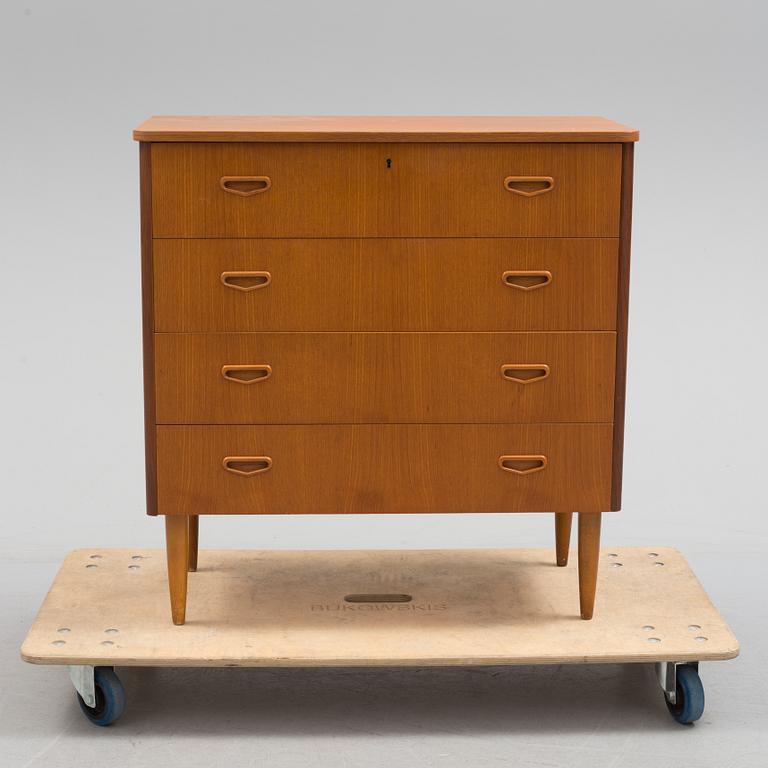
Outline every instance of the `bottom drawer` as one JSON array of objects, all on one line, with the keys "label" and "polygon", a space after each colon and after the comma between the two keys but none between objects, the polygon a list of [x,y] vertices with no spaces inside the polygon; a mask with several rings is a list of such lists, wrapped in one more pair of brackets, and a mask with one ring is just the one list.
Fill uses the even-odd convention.
[{"label": "bottom drawer", "polygon": [[560,511],[605,511],[610,509],[612,424],[462,425],[395,424],[385,425],[237,426],[157,426],[158,513],[163,514],[335,514]]}]

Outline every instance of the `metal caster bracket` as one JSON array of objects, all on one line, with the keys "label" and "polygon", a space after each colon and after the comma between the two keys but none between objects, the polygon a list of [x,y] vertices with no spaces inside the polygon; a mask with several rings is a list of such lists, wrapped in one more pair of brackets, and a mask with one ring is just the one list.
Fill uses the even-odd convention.
[{"label": "metal caster bracket", "polygon": [[94,666],[84,665],[68,665],[70,678],[75,689],[82,698],[86,705],[92,708],[96,707],[96,696],[95,687]]},{"label": "metal caster bracket", "polygon": [[[599,591],[603,606],[595,622],[576,620],[577,568],[540,567],[552,559],[552,550],[502,549],[493,550],[371,551],[356,550],[289,552],[285,551],[211,550],[205,552],[206,568],[196,575],[195,599],[205,611],[181,628],[170,622],[165,550],[80,549],[68,554],[20,650],[27,663],[67,666],[84,716],[96,726],[113,724],[125,709],[126,693],[114,668],[133,667],[389,667],[523,665],[582,663],[639,664],[655,671],[671,717],[684,726],[701,719],[706,701],[697,663],[735,658],[740,645],[679,551],[666,547],[614,547],[603,551]],[[252,600],[253,584],[267,581],[272,585],[261,609],[271,618],[255,634],[249,624],[236,621],[231,632],[211,632],[211,624],[230,621],[230,608]],[[347,600],[362,582],[370,595],[412,593],[413,600],[393,610]],[[533,610],[528,603],[508,600],[507,585],[513,581],[531,592],[547,595],[547,604]],[[417,615],[439,614],[451,610],[450,632],[436,633],[436,623],[415,620]],[[399,642],[385,642],[367,632],[375,609],[377,619]],[[479,637],[475,629],[482,620],[494,625],[496,632]],[[378,586],[368,576],[373,572],[383,575]],[[348,624],[360,627],[361,631],[348,632]],[[343,614],[346,622],[328,621]],[[500,605],[506,621],[498,623]]]},{"label": "metal caster bracket", "polygon": [[677,667],[684,665],[693,667],[698,671],[699,662],[675,662],[666,661],[655,663],[655,668],[658,681],[667,702],[673,705],[677,703]]}]

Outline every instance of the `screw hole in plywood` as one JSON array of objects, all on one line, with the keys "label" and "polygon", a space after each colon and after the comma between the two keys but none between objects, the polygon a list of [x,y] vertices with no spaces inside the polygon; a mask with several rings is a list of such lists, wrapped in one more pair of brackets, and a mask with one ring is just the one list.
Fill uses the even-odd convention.
[{"label": "screw hole in plywood", "polygon": [[696,642],[705,642],[709,639],[707,637],[703,636],[697,636],[694,638]]},{"label": "screw hole in plywood", "polygon": [[651,552],[646,555],[650,558],[655,558],[659,556],[659,554],[655,552]]},{"label": "screw hole in plywood", "polygon": [[137,565],[129,565],[128,568],[130,570],[139,570],[141,566]]},{"label": "screw hole in plywood", "polygon": [[657,637],[649,637],[648,639],[647,637],[647,642],[656,644],[657,643],[661,643],[661,639]]},{"label": "screw hole in plywood", "polygon": [[616,553],[609,553],[608,556],[610,558],[617,558],[619,555]]},{"label": "screw hole in plywood", "polygon": [[623,566],[623,564],[619,562],[614,562],[616,563],[612,563],[611,566],[613,568],[622,568]]},{"label": "screw hole in plywood", "polygon": [[641,628],[645,631],[652,631],[656,628],[652,625],[645,625]]},{"label": "screw hole in plywood", "polygon": [[691,631],[697,631],[701,629],[701,625],[696,624],[692,624],[687,627]]},{"label": "screw hole in plywood", "polygon": [[404,603],[411,602],[413,598],[408,594],[394,594],[375,593],[371,594],[349,594],[344,597],[344,601],[350,603]]},{"label": "screw hole in plywood", "polygon": [[62,627],[57,629],[57,633],[62,634],[67,634],[71,632],[71,629],[67,627]]},{"label": "screw hole in plywood", "polygon": [[662,567],[666,564],[664,562],[658,561],[654,563],[655,568],[656,567]]},{"label": "screw hole in plywood", "polygon": [[62,640],[56,640],[51,643],[51,644],[58,647],[62,646],[66,644],[66,641]]},{"label": "screw hole in plywood", "polygon": [[86,567],[86,569],[94,569],[98,567],[96,564],[88,564],[84,567]]},{"label": "screw hole in plywood", "polygon": [[132,555],[131,558],[133,560],[143,560],[144,558],[144,556],[140,555]]},{"label": "screw hole in plywood", "polygon": [[98,554],[91,554],[90,557],[90,559],[102,559],[102,556]]},{"label": "screw hole in plywood", "polygon": [[119,633],[119,630],[115,628],[109,628],[105,630],[104,629],[105,634],[111,635],[115,635]]}]

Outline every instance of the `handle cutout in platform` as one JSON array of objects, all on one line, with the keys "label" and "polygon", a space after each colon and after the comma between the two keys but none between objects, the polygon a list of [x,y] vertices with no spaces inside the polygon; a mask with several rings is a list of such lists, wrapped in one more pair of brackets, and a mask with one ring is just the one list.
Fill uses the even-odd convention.
[{"label": "handle cutout in platform", "polygon": [[220,187],[226,192],[240,196],[246,197],[265,192],[271,187],[271,179],[266,176],[225,176],[220,178]]},{"label": "handle cutout in platform", "polygon": [[499,457],[499,464],[500,468],[508,472],[519,475],[528,475],[543,470],[547,467],[548,463],[547,457],[542,455],[504,455]]},{"label": "handle cutout in platform", "polygon": [[546,176],[507,176],[504,181],[504,186],[506,190],[515,194],[526,197],[534,197],[550,191],[554,188],[554,178]]},{"label": "handle cutout in platform", "polygon": [[344,601],[350,603],[404,603],[411,602],[413,598],[408,594],[381,594],[376,593],[372,594],[352,594],[344,596]]},{"label": "handle cutout in platform", "polygon": [[256,290],[268,286],[271,281],[271,273],[264,271],[228,271],[221,273],[220,279],[222,284],[226,287],[245,292]]},{"label": "handle cutout in platform", "polygon": [[242,384],[252,384],[264,381],[270,377],[272,373],[272,369],[270,365],[226,365],[222,366],[221,373],[224,378],[230,381]]},{"label": "handle cutout in platform", "polygon": [[268,471],[272,466],[272,461],[271,457],[265,456],[230,456],[224,458],[222,462],[223,467],[228,471],[243,476],[250,476]]},{"label": "handle cutout in platform", "polygon": [[503,272],[502,279],[505,285],[524,291],[529,291],[544,287],[548,285],[552,282],[553,277],[551,272],[544,270],[511,270]]},{"label": "handle cutout in platform", "polygon": [[501,366],[501,374],[507,380],[522,384],[529,384],[541,381],[547,378],[550,374],[550,369],[548,365],[544,364],[506,364]]}]

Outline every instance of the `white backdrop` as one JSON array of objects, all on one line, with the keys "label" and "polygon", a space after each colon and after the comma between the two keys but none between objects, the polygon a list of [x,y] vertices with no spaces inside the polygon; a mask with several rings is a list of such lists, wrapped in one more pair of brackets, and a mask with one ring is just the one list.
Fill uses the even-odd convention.
[{"label": "white backdrop", "polygon": [[[56,563],[71,547],[162,545],[162,523],[144,516],[139,274],[138,147],[130,138],[133,127],[152,114],[599,114],[641,129],[637,147],[623,511],[604,520],[605,544],[657,543],[681,547],[705,576],[706,585],[742,635],[753,626],[750,607],[741,603],[747,570],[755,580],[766,576],[761,556],[768,543],[768,496],[766,480],[766,224],[766,6],[759,2],[644,1],[518,2],[427,0],[297,2],[138,0],[131,2],[3,0],[0,10],[0,208],[1,498],[0,554],[5,561]],[[552,516],[203,518],[202,547],[419,547],[551,545]],[[37,582],[28,600],[39,601],[45,585]],[[21,588],[4,580],[2,590]]]},{"label": "white backdrop", "polygon": [[[599,114],[641,129],[637,147],[625,468],[624,511],[604,521],[605,542],[660,542],[694,550],[762,551],[768,543],[764,437],[768,266],[764,238],[768,157],[764,138],[766,58],[759,21],[737,12],[759,4],[735,2],[705,11],[700,3],[567,3],[551,4],[483,3],[239,2],[26,3],[6,0],[0,12],[3,152],[0,215],[2,379],[2,553],[11,558],[57,558],[74,546],[160,544],[162,522],[144,518],[138,218],[138,147],[131,139],[131,129],[150,114]],[[463,516],[456,517],[203,519],[203,546],[326,547],[414,547],[551,543],[551,517]]]}]

